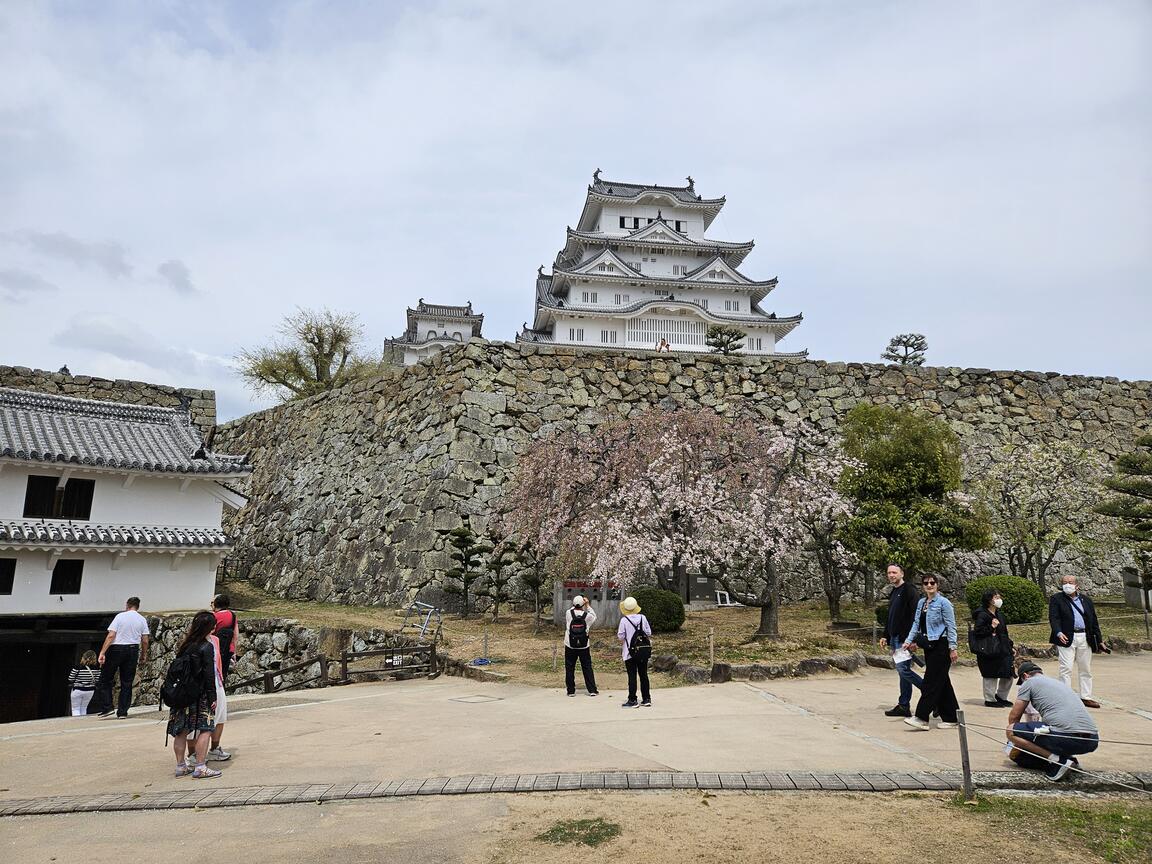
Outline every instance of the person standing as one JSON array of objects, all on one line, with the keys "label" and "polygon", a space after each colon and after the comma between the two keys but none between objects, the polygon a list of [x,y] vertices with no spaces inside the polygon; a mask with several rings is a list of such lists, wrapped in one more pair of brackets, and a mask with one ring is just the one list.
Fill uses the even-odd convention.
[{"label": "person standing", "polygon": [[134,679],[139,663],[147,661],[149,641],[149,626],[147,621],[139,612],[140,598],[131,596],[126,602],[125,610],[116,615],[109,626],[106,638],[99,652],[98,661],[101,668],[100,678],[93,701],[97,706],[94,712],[103,717],[110,716],[114,710],[112,698],[114,680],[119,672],[120,687],[119,698],[115,711],[118,719],[126,718],[131,704]]},{"label": "person standing", "polygon": [[592,665],[589,631],[598,617],[582,595],[576,595],[572,601],[572,606],[565,614],[565,683],[568,697],[575,697],[575,667],[578,661],[581,668],[585,686],[589,696],[598,696],[598,691]]},{"label": "person standing", "polygon": [[1013,703],[1007,699],[1013,680],[1013,645],[1008,633],[1007,623],[1001,612],[1003,601],[999,592],[993,589],[983,592],[981,606],[974,614],[972,636],[978,667],[981,673],[985,707],[1012,707]]},{"label": "person standing", "polygon": [[[913,687],[922,688],[923,680],[912,668],[912,655],[901,646],[912,629],[913,619],[919,596],[914,586],[905,581],[905,573],[899,564],[889,564],[885,575],[892,588],[889,597],[889,608],[883,636],[880,641],[881,647],[891,647],[899,680],[899,693],[897,705],[883,713],[890,717],[911,717],[911,699]],[[896,660],[898,654],[901,658],[907,655],[907,659]]]},{"label": "person standing", "polygon": [[[1006,732],[1008,741],[1018,750],[1040,757],[1043,762],[1019,760],[1019,764],[1044,768],[1047,779],[1056,782],[1080,764],[1075,756],[1093,752],[1099,747],[1099,734],[1097,726],[1074,691],[1063,682],[1044,676],[1041,667],[1029,660],[1020,664],[1017,697],[1009,716]],[[1042,715],[1042,722],[1019,722],[1030,705]]]},{"label": "person standing", "polygon": [[88,707],[93,697],[100,675],[96,651],[88,650],[81,657],[80,665],[74,667],[70,672],[67,680],[71,688],[71,716],[85,716],[88,712]]},{"label": "person standing", "polygon": [[1066,575],[1061,578],[1061,592],[1052,596],[1049,601],[1049,620],[1051,628],[1051,643],[1057,648],[1059,659],[1059,675],[1064,684],[1071,688],[1073,663],[1077,667],[1080,698],[1085,706],[1091,708],[1101,708],[1100,703],[1092,698],[1093,682],[1091,667],[1093,653],[1110,650],[1103,640],[1096,613],[1091,599],[1078,591],[1077,576]]},{"label": "person standing", "polygon": [[[622,643],[622,654],[628,677],[628,699],[622,706],[626,708],[641,707],[651,707],[651,698],[648,671],[648,664],[651,653],[651,626],[647,618],[641,612],[641,608],[634,597],[626,597],[620,604],[620,610],[623,616],[618,627],[617,636]],[[641,701],[637,703],[637,683],[639,679]]]},{"label": "person standing", "polygon": [[[187,633],[177,649],[176,658],[190,653],[195,679],[199,683],[197,696],[184,707],[171,707],[166,733],[174,738],[174,751],[176,760],[175,777],[191,775],[196,779],[220,777],[221,772],[207,766],[206,761],[215,719],[217,673],[214,647],[209,640],[215,625],[214,614],[206,610],[197,613],[192,620]],[[186,762],[187,755],[194,755],[194,766],[189,766]]]},{"label": "person standing", "polygon": [[918,647],[924,647],[926,669],[915,714],[903,721],[917,730],[926,731],[930,728],[930,718],[933,712],[940,716],[939,728],[955,728],[957,724],[957,711],[959,707],[949,676],[950,665],[958,658],[957,649],[955,615],[952,604],[939,593],[937,576],[925,575],[921,581],[924,595],[917,604],[911,631],[903,647],[911,651]]},{"label": "person standing", "polygon": [[219,639],[222,664],[222,678],[226,680],[232,660],[239,654],[239,629],[235,613],[230,607],[230,597],[226,594],[221,593],[216,595],[211,602],[211,608],[217,622],[214,634]]}]

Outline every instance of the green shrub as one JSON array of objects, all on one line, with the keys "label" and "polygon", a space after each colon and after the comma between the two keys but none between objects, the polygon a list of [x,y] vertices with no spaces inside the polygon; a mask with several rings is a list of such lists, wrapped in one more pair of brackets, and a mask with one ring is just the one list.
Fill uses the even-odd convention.
[{"label": "green shrub", "polygon": [[1004,602],[1001,611],[1007,623],[1011,624],[1028,623],[1046,620],[1047,600],[1042,590],[1033,582],[1024,578],[1008,575],[982,577],[971,581],[965,587],[966,601],[973,616],[980,606],[983,593],[988,590],[998,590]]},{"label": "green shrub", "polygon": [[685,619],[685,609],[683,601],[679,595],[673,592],[653,587],[642,587],[633,592],[632,596],[636,599],[647,618],[654,632],[674,632],[681,628]]}]

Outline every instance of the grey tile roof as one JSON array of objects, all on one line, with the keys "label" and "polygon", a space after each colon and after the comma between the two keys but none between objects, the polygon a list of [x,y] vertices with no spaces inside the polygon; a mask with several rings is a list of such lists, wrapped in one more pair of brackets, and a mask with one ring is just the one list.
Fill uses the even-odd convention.
[{"label": "grey tile roof", "polygon": [[694,187],[684,186],[669,186],[654,184],[640,184],[625,182],[601,180],[597,177],[588,189],[597,194],[621,198],[634,198],[644,192],[660,191],[670,194],[679,201],[690,204],[709,203],[721,203],[725,201],[724,197],[716,199],[704,199],[695,192]]},{"label": "grey tile roof", "polygon": [[0,458],[175,474],[242,475],[252,472],[245,458],[203,451],[200,432],[191,425],[188,414],[180,409],[80,399],[0,387]]},{"label": "grey tile roof", "polygon": [[184,528],[161,526],[98,525],[85,522],[73,522],[58,520],[26,520],[0,520],[0,547],[41,548],[62,547],[109,547],[196,548],[226,550],[230,542],[224,532],[217,528]]}]

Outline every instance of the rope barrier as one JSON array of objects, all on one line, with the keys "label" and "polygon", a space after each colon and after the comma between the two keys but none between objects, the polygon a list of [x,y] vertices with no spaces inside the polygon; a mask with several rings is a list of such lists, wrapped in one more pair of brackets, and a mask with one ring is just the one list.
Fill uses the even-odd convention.
[{"label": "rope barrier", "polygon": [[[1100,780],[1105,783],[1117,786],[1152,797],[1152,791],[1131,785],[1075,766],[1070,765],[1068,769]],[[998,750],[1002,749],[1004,742],[976,729],[971,729],[975,734],[993,741],[997,746]],[[970,728],[976,724],[964,723],[963,726]]]},{"label": "rope barrier", "polygon": [[[1127,746],[1152,746],[1152,742],[1134,742],[1105,739],[1099,738],[1097,742]],[[1061,734],[1052,732],[1038,733],[1053,738],[1073,738],[1080,739],[1083,733],[1079,734],[1074,732]],[[1002,729],[1006,727],[993,726],[985,724],[974,723],[967,721],[967,726],[989,729]],[[1088,732],[1092,730],[1083,730],[1083,732]]]}]

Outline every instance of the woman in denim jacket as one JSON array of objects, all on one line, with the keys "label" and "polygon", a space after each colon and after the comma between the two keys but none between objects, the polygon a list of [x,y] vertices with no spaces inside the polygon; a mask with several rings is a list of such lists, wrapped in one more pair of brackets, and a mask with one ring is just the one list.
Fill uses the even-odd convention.
[{"label": "woman in denim jacket", "polygon": [[930,727],[931,714],[939,714],[939,728],[956,728],[958,704],[949,676],[950,665],[957,660],[957,633],[954,609],[951,603],[939,593],[937,576],[927,574],[922,579],[923,595],[916,608],[911,632],[904,647],[914,652],[918,646],[924,647],[926,668],[920,697],[913,717],[904,718],[905,723],[918,730],[927,731]]}]

